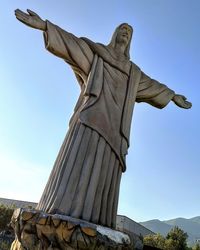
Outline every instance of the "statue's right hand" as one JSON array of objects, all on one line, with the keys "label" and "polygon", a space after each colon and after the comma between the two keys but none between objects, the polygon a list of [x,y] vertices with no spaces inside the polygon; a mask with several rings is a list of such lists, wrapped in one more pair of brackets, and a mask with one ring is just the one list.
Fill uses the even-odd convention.
[{"label": "statue's right hand", "polygon": [[18,20],[27,25],[30,27],[38,29],[45,31],[46,29],[46,22],[40,18],[40,16],[36,14],[36,13],[28,9],[27,10],[28,14],[18,9],[15,10],[15,15]]}]

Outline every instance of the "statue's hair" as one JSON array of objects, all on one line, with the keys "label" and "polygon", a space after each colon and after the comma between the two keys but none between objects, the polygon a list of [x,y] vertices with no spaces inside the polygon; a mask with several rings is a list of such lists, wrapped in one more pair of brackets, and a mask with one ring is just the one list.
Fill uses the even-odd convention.
[{"label": "statue's hair", "polygon": [[128,23],[123,23],[119,25],[115,30],[112,36],[110,43],[109,42],[108,47],[116,48],[115,47],[117,34],[119,30],[122,27],[120,26],[127,25],[129,28],[130,26],[131,32],[131,36],[130,38],[127,46],[124,53],[127,58],[130,59],[130,47],[133,31],[132,25],[131,27]]}]

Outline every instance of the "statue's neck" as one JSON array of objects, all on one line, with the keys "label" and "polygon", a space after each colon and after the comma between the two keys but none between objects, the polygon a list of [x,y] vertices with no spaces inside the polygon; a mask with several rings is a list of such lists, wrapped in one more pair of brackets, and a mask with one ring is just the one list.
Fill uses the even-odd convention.
[{"label": "statue's neck", "polygon": [[126,47],[125,44],[121,43],[123,44],[116,43],[115,46],[115,50],[117,54],[123,54],[124,55]]}]

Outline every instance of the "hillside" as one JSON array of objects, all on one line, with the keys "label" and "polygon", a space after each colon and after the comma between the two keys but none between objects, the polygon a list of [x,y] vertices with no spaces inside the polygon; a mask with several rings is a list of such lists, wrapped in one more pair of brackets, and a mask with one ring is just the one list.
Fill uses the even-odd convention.
[{"label": "hillside", "polygon": [[146,227],[150,230],[154,231],[153,232],[162,234],[165,237],[172,227],[177,226],[179,227],[187,233],[189,237],[188,238],[188,242],[191,246],[192,245],[196,242],[196,240],[200,239],[200,216],[199,216],[189,219],[181,218],[177,218],[169,220],[164,221],[156,220],[152,220],[144,222],[141,222],[139,223]]},{"label": "hillside", "polygon": [[159,220],[155,220],[157,219],[153,220],[152,220],[144,222],[140,222],[140,224],[141,224],[152,231],[156,233],[159,233],[163,235],[164,236],[168,235],[167,234],[173,226],[169,225],[166,223]]}]

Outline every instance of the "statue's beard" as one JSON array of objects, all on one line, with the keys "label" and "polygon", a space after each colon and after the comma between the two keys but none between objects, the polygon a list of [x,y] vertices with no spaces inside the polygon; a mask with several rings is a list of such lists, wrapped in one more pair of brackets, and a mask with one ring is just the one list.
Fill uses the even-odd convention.
[{"label": "statue's beard", "polygon": [[119,43],[117,44],[124,46],[122,47],[127,47],[127,46],[129,42],[129,40],[127,36],[121,36],[118,38],[116,38],[116,43]]}]

